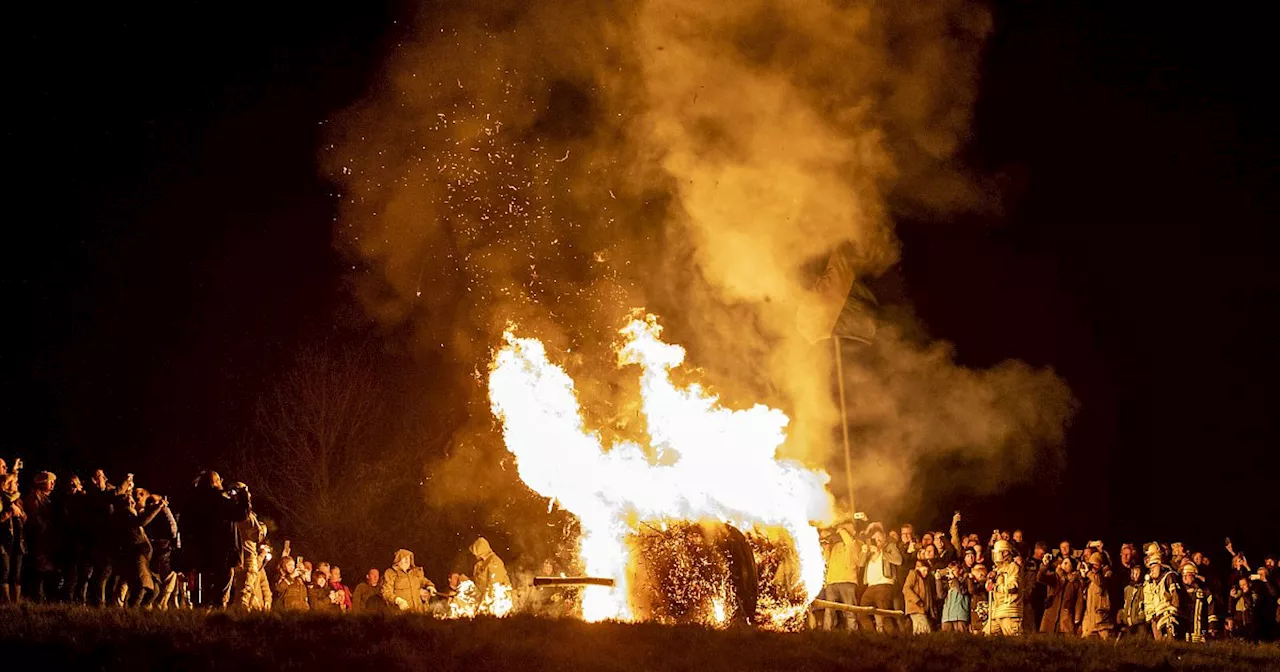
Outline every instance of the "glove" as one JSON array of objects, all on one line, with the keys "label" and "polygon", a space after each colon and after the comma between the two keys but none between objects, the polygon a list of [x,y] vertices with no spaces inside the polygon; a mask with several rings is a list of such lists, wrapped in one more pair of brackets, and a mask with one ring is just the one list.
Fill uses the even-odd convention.
[{"label": "glove", "polygon": [[400,597],[395,597],[395,604],[402,610],[407,610],[410,605],[405,599]]}]

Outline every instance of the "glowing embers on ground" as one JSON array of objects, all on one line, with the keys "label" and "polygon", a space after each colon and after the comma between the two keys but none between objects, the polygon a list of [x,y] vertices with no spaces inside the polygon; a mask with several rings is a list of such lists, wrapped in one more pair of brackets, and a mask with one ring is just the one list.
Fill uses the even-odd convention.
[{"label": "glowing embers on ground", "polygon": [[[571,377],[548,359],[545,347],[538,339],[518,338],[510,328],[490,367],[489,390],[492,410],[502,422],[506,447],[515,457],[520,478],[537,493],[553,499],[580,521],[579,556],[588,575],[614,578],[615,588],[589,587],[583,594],[583,617],[588,620],[653,618],[652,601],[642,598],[653,586],[632,585],[653,574],[652,557],[635,557],[635,550],[674,529],[693,529],[689,522],[744,534],[757,543],[747,544],[758,566],[770,555],[772,569],[757,572],[755,622],[784,628],[797,621],[823,585],[824,562],[817,532],[809,521],[828,517],[830,506],[826,474],[777,457],[789,420],[783,412],[761,405],[742,410],[727,409],[697,384],[678,388],[671,379],[670,371],[685,361],[682,347],[662,342],[656,317],[649,315],[625,325],[618,353],[618,366],[639,366],[642,410],[648,420],[649,451],[630,441],[606,447],[598,431],[586,429]],[[698,596],[698,605],[676,607],[701,612],[701,622],[726,623],[739,608],[739,597],[726,590],[730,578],[726,569],[710,580],[702,572],[686,573],[688,580],[710,584],[677,587],[673,594]]]}]

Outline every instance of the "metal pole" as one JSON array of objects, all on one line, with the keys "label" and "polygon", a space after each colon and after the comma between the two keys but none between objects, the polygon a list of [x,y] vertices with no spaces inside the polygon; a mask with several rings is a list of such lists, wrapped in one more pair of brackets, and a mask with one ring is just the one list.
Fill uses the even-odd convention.
[{"label": "metal pole", "polygon": [[849,510],[850,516],[858,511],[855,506],[852,477],[852,465],[847,416],[845,386],[843,372],[841,338],[834,334],[832,338],[835,351],[835,357],[839,395],[846,474],[846,478]]}]

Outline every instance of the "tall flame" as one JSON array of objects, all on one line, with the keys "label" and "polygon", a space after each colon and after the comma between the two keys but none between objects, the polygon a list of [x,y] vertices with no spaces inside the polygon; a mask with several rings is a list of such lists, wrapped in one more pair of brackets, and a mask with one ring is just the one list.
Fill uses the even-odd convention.
[{"label": "tall flame", "polygon": [[586,429],[572,380],[562,368],[550,362],[543,344],[536,339],[516,337],[510,327],[491,365],[489,388],[492,411],[502,421],[505,444],[516,459],[519,476],[531,489],[557,502],[580,520],[579,557],[587,574],[614,578],[615,588],[588,588],[583,595],[583,618],[591,620],[634,618],[628,599],[628,538],[641,524],[671,521],[722,521],[746,531],[783,528],[796,548],[799,590],[811,602],[824,584],[824,561],[817,531],[809,521],[829,517],[831,498],[826,490],[827,474],[777,457],[789,420],[782,411],[758,404],[746,410],[729,410],[697,383],[681,389],[671,379],[671,370],[684,363],[685,349],[660,341],[661,328],[654,315],[634,319],[620,331],[624,341],[618,349],[618,366],[640,366],[642,410],[647,417],[651,451],[627,440],[606,448],[598,431]]}]

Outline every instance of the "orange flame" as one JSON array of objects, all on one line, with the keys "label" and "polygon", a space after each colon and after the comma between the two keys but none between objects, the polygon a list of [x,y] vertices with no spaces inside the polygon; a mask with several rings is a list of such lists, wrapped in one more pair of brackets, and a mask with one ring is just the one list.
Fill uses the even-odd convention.
[{"label": "orange flame", "polygon": [[[528,486],[562,506],[580,520],[579,556],[587,574],[614,578],[615,588],[588,587],[583,594],[583,617],[589,621],[632,618],[627,573],[630,551],[626,539],[641,523],[660,524],[670,520],[727,522],[743,530],[782,528],[795,545],[801,593],[811,602],[822,588],[825,568],[818,533],[810,521],[830,518],[831,501],[826,474],[777,457],[789,419],[782,411],[758,404],[744,411],[724,408],[697,383],[681,389],[672,382],[670,372],[684,362],[684,348],[662,342],[657,318],[648,314],[620,329],[624,341],[618,351],[618,366],[640,366],[642,409],[647,418],[652,458],[635,442],[618,442],[606,450],[599,432],[585,428],[573,381],[562,368],[550,362],[543,344],[536,339],[517,338],[509,327],[490,367],[489,388],[492,411],[502,421],[505,444],[516,459],[519,476]],[[706,606],[713,621],[723,621],[724,604]],[[779,615],[764,614],[768,623]]]}]

